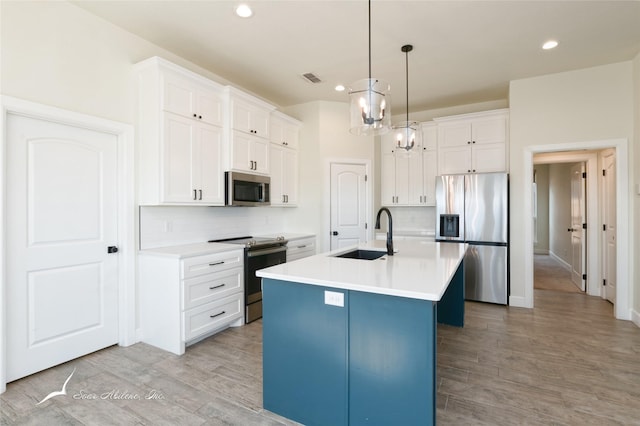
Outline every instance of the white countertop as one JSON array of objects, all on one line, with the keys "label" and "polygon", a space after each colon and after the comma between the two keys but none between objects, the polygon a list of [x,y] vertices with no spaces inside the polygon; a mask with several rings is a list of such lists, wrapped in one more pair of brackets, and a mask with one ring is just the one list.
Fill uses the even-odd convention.
[{"label": "white countertop", "polygon": [[178,258],[178,259],[197,256],[217,253],[235,250],[243,250],[243,247],[236,244],[212,243],[202,242],[204,243],[197,243],[182,245],[145,249],[138,251],[140,255],[149,255]]},{"label": "white countertop", "polygon": [[256,272],[258,277],[336,288],[426,300],[439,301],[462,260],[467,247],[464,243],[445,243],[422,241],[398,241],[393,243],[397,253],[393,256],[386,255],[376,260],[364,260],[334,257],[358,248],[368,250],[386,251],[386,243],[382,241],[373,241],[366,244],[340,249],[263,269]]}]

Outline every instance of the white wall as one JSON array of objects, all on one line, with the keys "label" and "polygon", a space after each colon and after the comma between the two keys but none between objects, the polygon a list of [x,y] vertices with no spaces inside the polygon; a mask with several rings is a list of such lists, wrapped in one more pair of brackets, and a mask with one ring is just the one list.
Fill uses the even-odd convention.
[{"label": "white wall", "polygon": [[132,88],[132,65],[151,56],[160,56],[221,83],[228,83],[212,72],[203,69],[141,38],[123,30],[69,3],[60,1],[2,1],[1,6],[1,43],[2,53],[0,85],[3,94],[121,122],[134,123],[134,94]]},{"label": "white wall", "polygon": [[571,227],[571,170],[572,164],[569,163],[549,164],[548,197],[549,243],[549,251],[568,264],[571,264],[571,242],[570,233],[566,230]]},{"label": "white wall", "polygon": [[[526,209],[530,202],[524,199],[524,189],[531,178],[524,173],[531,168],[525,167],[525,151],[534,146],[585,142],[623,138],[629,140],[629,156],[619,161],[628,161],[630,184],[638,178],[634,176],[634,160],[638,158],[634,143],[633,71],[632,62],[614,64],[533,78],[512,81],[510,85],[510,159],[511,181],[511,301],[517,304],[525,304],[525,285],[529,271],[525,260],[526,246],[525,229],[530,226],[531,214]],[[618,224],[622,228],[635,235],[634,223],[638,218],[633,202],[629,204],[628,224]],[[640,285],[631,265],[626,265],[631,279],[629,298],[633,293],[633,289],[640,292]],[[632,248],[638,249],[638,235]],[[630,190],[626,197],[633,197]]]}]

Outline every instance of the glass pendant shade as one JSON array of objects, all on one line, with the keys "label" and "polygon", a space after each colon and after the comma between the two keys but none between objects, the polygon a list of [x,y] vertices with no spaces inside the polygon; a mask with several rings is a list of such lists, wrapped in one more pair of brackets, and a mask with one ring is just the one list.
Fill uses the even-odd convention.
[{"label": "glass pendant shade", "polygon": [[395,146],[394,153],[399,154],[409,154],[413,151],[418,150],[422,145],[422,134],[419,123],[414,121],[412,122],[406,121],[393,126],[393,130]]},{"label": "glass pendant shade", "polygon": [[391,128],[390,123],[391,116],[390,111],[390,86],[385,81],[373,78],[366,78],[358,81],[352,84],[349,92],[350,98],[350,132],[356,135],[361,135],[365,136],[374,135],[380,135],[388,132]]}]

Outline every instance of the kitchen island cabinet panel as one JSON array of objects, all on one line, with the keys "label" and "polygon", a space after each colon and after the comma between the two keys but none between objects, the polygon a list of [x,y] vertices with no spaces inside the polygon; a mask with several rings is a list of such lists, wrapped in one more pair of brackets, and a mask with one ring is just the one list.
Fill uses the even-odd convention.
[{"label": "kitchen island cabinet panel", "polygon": [[349,349],[349,425],[375,424],[384,425],[401,424],[406,425],[435,424],[436,361],[435,356],[436,335],[435,331],[436,311],[435,302],[361,292],[350,292],[349,301],[350,332]]},{"label": "kitchen island cabinet panel", "polygon": [[[267,280],[269,285],[263,285],[263,316],[270,320],[263,323],[263,381],[265,389],[263,405],[268,410],[309,425],[347,425],[347,338],[348,323],[347,310],[343,307],[325,305],[325,290],[332,290],[323,287],[297,284],[278,280]],[[348,292],[342,291],[344,302],[348,304]]]}]

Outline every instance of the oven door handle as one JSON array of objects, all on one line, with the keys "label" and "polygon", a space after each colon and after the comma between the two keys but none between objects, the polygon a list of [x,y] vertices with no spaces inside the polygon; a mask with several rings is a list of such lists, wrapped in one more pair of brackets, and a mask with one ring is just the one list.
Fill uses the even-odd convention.
[{"label": "oven door handle", "polygon": [[263,255],[273,254],[275,253],[284,252],[288,249],[287,248],[286,246],[279,246],[281,247],[267,248],[268,249],[254,250],[248,251],[247,256],[249,258],[258,256]]}]

